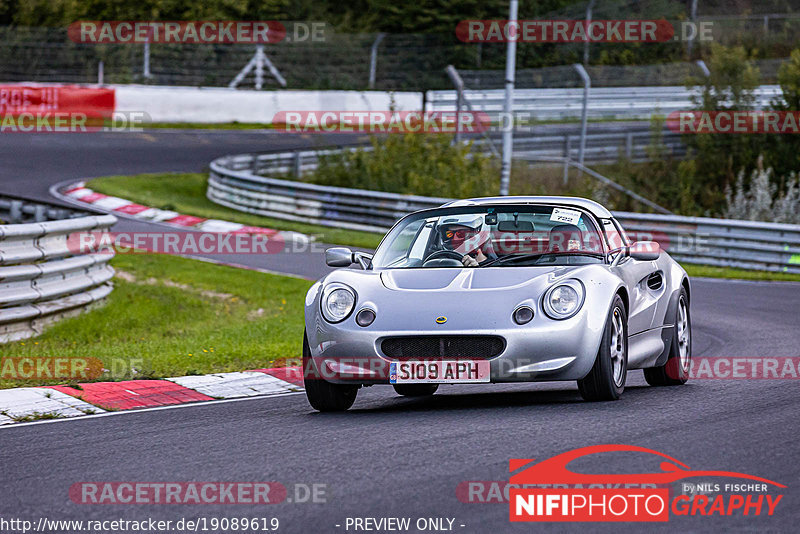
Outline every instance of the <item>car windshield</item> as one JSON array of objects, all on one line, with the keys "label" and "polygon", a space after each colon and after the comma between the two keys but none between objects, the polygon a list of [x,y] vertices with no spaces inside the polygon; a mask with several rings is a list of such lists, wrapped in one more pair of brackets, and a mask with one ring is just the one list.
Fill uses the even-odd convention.
[{"label": "car windshield", "polygon": [[477,206],[473,205],[424,211],[406,217],[389,232],[376,252],[372,264],[375,269],[465,267],[496,267],[578,265],[604,262],[602,238],[593,219],[588,213],[572,206],[528,205]]}]

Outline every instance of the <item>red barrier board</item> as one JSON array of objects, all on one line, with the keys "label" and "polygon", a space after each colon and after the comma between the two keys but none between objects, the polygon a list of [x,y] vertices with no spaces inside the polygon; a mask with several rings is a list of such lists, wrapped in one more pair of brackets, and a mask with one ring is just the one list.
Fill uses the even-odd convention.
[{"label": "red barrier board", "polygon": [[80,113],[90,117],[110,118],[115,110],[115,92],[114,88],[86,87],[74,85],[57,85],[47,86],[35,84],[10,84],[0,86],[0,115],[12,115],[17,116],[24,113],[39,115],[50,113],[63,113],[67,114]]}]

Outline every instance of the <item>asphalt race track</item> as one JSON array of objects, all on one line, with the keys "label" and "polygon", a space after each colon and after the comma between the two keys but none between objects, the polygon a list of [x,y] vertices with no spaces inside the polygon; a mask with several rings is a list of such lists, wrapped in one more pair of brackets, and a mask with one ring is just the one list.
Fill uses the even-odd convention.
[{"label": "asphalt race track", "polygon": [[[639,371],[632,371],[622,400],[610,403],[582,403],[574,383],[501,386],[448,386],[429,400],[400,399],[387,385],[363,389],[352,411],[335,415],[313,413],[303,395],[252,399],[13,426],[0,430],[0,516],[30,519],[172,519],[206,517],[278,517],[283,532],[345,532],[346,517],[451,517],[456,532],[591,531],[649,530],[794,532],[800,519],[800,469],[797,425],[800,415],[797,380],[696,380],[678,388],[650,388]],[[772,479],[788,486],[773,517],[671,517],[668,524],[509,524],[507,504],[463,503],[455,496],[461,481],[507,481],[509,458],[544,459],[575,448],[606,443],[637,445],[659,450],[697,469],[736,471]],[[76,136],[38,135],[6,136],[0,146],[0,191],[45,200],[49,184],[72,178],[166,170],[200,171],[211,158],[230,152],[289,147],[289,136],[222,133],[194,134],[152,133],[111,142],[112,149],[103,149],[101,137],[75,141]],[[694,280],[692,290],[694,356],[799,357],[800,284]],[[291,490],[295,484],[325,484],[325,503],[286,502],[273,505],[172,506],[78,505],[69,500],[70,485],[84,481],[278,481]],[[593,472],[632,473],[658,470],[649,458],[611,454]],[[275,270],[313,277],[326,271],[319,254],[308,257],[275,256]],[[299,272],[296,265],[316,260],[318,266]]]}]

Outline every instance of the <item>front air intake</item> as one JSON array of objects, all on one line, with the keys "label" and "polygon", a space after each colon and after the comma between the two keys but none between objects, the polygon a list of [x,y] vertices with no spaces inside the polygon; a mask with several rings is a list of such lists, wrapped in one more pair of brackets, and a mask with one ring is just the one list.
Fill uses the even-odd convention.
[{"label": "front air intake", "polygon": [[381,344],[381,350],[389,358],[399,360],[418,359],[422,360],[443,359],[489,359],[499,355],[505,349],[505,339],[499,336],[479,335],[449,335],[447,336],[412,336],[392,337],[384,339]]}]

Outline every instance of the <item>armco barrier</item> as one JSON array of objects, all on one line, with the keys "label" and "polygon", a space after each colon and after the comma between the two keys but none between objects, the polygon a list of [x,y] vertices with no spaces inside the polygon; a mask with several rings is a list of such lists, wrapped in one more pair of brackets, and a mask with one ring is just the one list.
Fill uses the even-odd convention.
[{"label": "armco barrier", "polygon": [[[692,98],[699,95],[699,88],[689,89],[683,86],[667,86],[663,87],[603,87],[590,89],[587,111],[589,118],[620,119],[648,119],[654,114],[667,115],[671,112],[694,109],[696,105]],[[561,88],[557,89],[514,89],[513,110],[518,120],[523,118],[543,120],[580,118],[583,100],[583,89]],[[504,89],[483,90],[464,90],[464,97],[471,105],[473,110],[487,113],[495,121],[504,108]],[[426,100],[431,111],[452,111],[456,109],[456,91],[427,91]],[[754,90],[755,107],[761,109],[769,106],[772,100],[782,96],[780,85],[761,85]],[[528,116],[518,116],[524,113]]]},{"label": "armco barrier", "polygon": [[[211,162],[207,196],[213,202],[241,211],[277,218],[342,228],[381,232],[386,230],[403,215],[416,210],[438,206],[451,199],[425,197],[347,188],[324,186],[265,176],[292,174],[298,176],[315,167],[318,155],[317,151],[301,151],[290,153],[233,155],[220,158]],[[694,217],[616,212],[616,216],[627,230],[641,240],[651,237],[656,240],[679,261],[709,265],[735,267],[749,269],[800,273],[800,225],[794,225]]]},{"label": "armco barrier", "polygon": [[[15,224],[0,224],[0,344],[40,334],[46,325],[64,317],[79,313],[89,305],[101,300],[112,291],[113,268],[107,264],[114,254],[110,253],[75,254],[68,245],[68,237],[75,232],[105,230],[117,221],[112,215],[90,215],[65,219]],[[10,216],[0,214],[0,219],[10,220]]]}]

